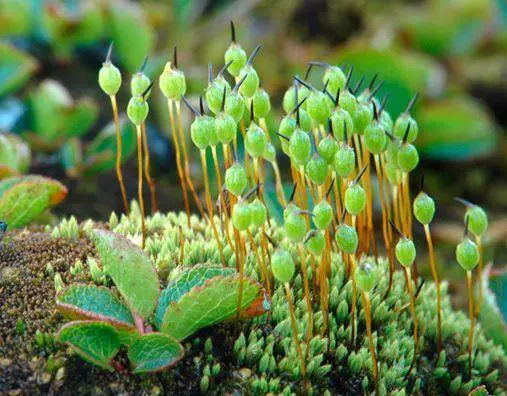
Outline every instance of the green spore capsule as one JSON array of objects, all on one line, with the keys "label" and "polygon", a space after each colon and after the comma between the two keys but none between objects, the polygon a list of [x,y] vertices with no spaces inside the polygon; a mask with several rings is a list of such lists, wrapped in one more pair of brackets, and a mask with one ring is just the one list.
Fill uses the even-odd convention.
[{"label": "green spore capsule", "polygon": [[272,163],[274,163],[276,159],[276,149],[272,143],[268,142],[265,147],[263,154],[263,158],[268,161]]},{"label": "green spore capsule", "polygon": [[159,79],[159,86],[162,92],[167,99],[176,101],[180,101],[186,93],[186,82],[184,73],[176,68],[171,67],[171,62],[167,62],[164,68],[164,70]]},{"label": "green spore capsule", "polygon": [[208,84],[205,94],[207,103],[209,108],[214,114],[218,114],[221,110],[222,106],[223,93],[224,87],[227,93],[231,92],[231,88],[228,82],[222,76],[218,77]]},{"label": "green spore capsule", "polygon": [[424,225],[430,224],[433,219],[435,212],[435,204],[433,199],[429,195],[422,191],[421,191],[414,200],[413,205],[413,209],[414,215],[419,222]]},{"label": "green spore capsule", "polygon": [[269,113],[271,108],[271,104],[269,95],[263,88],[259,88],[256,92],[252,99],[253,101],[254,114],[256,119],[265,118]]},{"label": "green spore capsule", "polygon": [[355,182],[351,182],[348,187],[345,193],[345,197],[344,202],[346,210],[353,216],[357,216],[365,208],[366,202],[366,194],[363,188],[360,184]]},{"label": "green spore capsule", "polygon": [[352,117],[354,116],[357,110],[357,101],[355,97],[348,89],[345,89],[341,91],[339,100],[340,106],[340,107],[348,112],[351,116]]},{"label": "green spore capsule", "polygon": [[[133,76],[131,80],[131,92],[132,96],[141,95],[147,90],[151,83],[151,80],[142,72],[138,72],[133,75]],[[147,92],[145,99],[149,97],[150,92]]]},{"label": "green spore capsule", "polygon": [[239,75],[240,71],[245,65],[247,61],[247,57],[246,53],[236,41],[236,37],[234,24],[231,20],[231,43],[224,55],[224,60],[226,64],[230,63],[228,70],[231,75],[235,77]]},{"label": "green spore capsule", "polygon": [[333,167],[337,174],[344,178],[349,178],[355,168],[355,163],[356,159],[355,156],[355,152],[349,145],[343,144],[338,150],[335,155],[333,163]]},{"label": "green spore capsule", "polygon": [[282,120],[279,127],[279,132],[280,134],[289,138],[292,135],[296,128],[296,121],[295,117],[291,114],[285,116]]},{"label": "green spore capsule", "polygon": [[251,210],[250,206],[247,202],[241,201],[235,204],[233,208],[232,215],[232,222],[234,227],[239,231],[246,231],[251,224],[252,217],[251,216]]},{"label": "green spore capsule", "polygon": [[255,158],[262,156],[265,148],[268,141],[265,133],[258,125],[252,122],[249,127],[245,137],[245,148],[249,155]]},{"label": "green spore capsule", "polygon": [[354,254],[357,249],[359,240],[355,228],[346,224],[342,223],[336,228],[335,237],[337,243],[339,247],[344,253],[349,254]]},{"label": "green spore capsule", "polygon": [[246,188],[248,183],[248,179],[247,174],[245,169],[240,163],[235,163],[225,171],[225,183],[228,190],[233,194],[238,197],[244,192]]},{"label": "green spore capsule", "polygon": [[339,144],[334,137],[329,133],[325,138],[320,141],[318,147],[318,151],[320,155],[326,162],[329,165],[333,164],[334,159],[335,155],[339,148]]},{"label": "green spore capsule", "polygon": [[334,135],[339,141],[343,141],[345,138],[345,127],[348,134],[353,133],[354,127],[353,119],[347,111],[342,108],[337,107],[332,113],[330,119],[331,119]]},{"label": "green spore capsule", "polygon": [[400,147],[397,153],[398,167],[404,172],[408,173],[415,169],[419,162],[419,157],[418,152],[415,146],[405,141]]},{"label": "green spore capsule", "polygon": [[130,99],[128,104],[127,111],[128,116],[132,123],[138,126],[142,124],[146,119],[149,111],[149,106],[147,102],[143,98],[141,95],[136,95]]},{"label": "green spore capsule", "polygon": [[293,242],[301,242],[304,240],[307,228],[306,220],[302,214],[298,211],[293,211],[285,217],[285,225],[284,223],[286,237]]},{"label": "green spore capsule", "polygon": [[232,142],[236,135],[237,129],[237,125],[233,118],[228,114],[224,112],[220,112],[215,119],[217,138],[221,143],[226,144]]},{"label": "green spore capsule", "polygon": [[289,149],[291,159],[298,167],[306,165],[310,158],[312,149],[311,140],[308,134],[299,128],[296,128],[291,137],[290,136]]},{"label": "green spore capsule", "polygon": [[353,120],[354,128],[352,132],[361,135],[363,135],[366,128],[373,120],[373,113],[370,106],[363,103],[359,103],[353,116],[352,115]]},{"label": "green spore capsule", "polygon": [[416,254],[416,249],[413,241],[405,237],[401,237],[396,245],[395,249],[395,253],[397,258],[401,265],[407,268],[411,267],[415,260]]},{"label": "green spore capsule", "polygon": [[475,236],[480,237],[485,233],[488,227],[488,218],[486,213],[481,207],[476,205],[468,206],[465,217],[468,216],[469,221],[468,228]]},{"label": "green spore capsule", "polygon": [[307,234],[305,238],[304,245],[309,252],[316,257],[320,257],[324,251],[326,246],[325,235],[320,231],[314,230],[310,230]]},{"label": "green spore capsule", "polygon": [[380,114],[380,123],[384,129],[384,130],[389,132],[392,131],[393,127],[393,122],[391,117],[389,113],[384,109]]},{"label": "green spore capsule", "polygon": [[338,90],[342,90],[345,85],[347,77],[340,67],[336,66],[328,66],[325,71],[323,78],[323,83],[327,83],[327,90],[334,96],[337,94]]},{"label": "green spore capsule", "polygon": [[265,206],[262,201],[258,197],[250,204],[251,220],[251,227],[257,230],[261,228],[265,223],[267,219],[267,211]]},{"label": "green spore capsule", "polygon": [[387,161],[397,168],[398,168],[398,152],[402,144],[402,140],[395,138],[391,139],[387,139],[387,147],[386,149]]},{"label": "green spore capsule", "polygon": [[258,75],[255,69],[250,65],[245,65],[241,70],[239,76],[240,80],[246,76],[246,77],[242,85],[240,86],[239,91],[245,98],[252,98],[255,94],[259,87],[260,80]]},{"label": "green spore capsule", "polygon": [[111,44],[108,51],[106,59],[99,71],[98,80],[99,85],[106,94],[110,96],[115,96],[119,90],[121,85],[122,81],[121,73],[117,67],[112,64],[110,60],[112,52],[112,44]]},{"label": "green spore capsule", "polygon": [[225,107],[225,112],[229,114],[233,118],[236,123],[239,123],[242,118],[246,108],[246,104],[244,99],[239,92],[234,90],[226,96]]},{"label": "green spore capsule", "polygon": [[307,163],[305,167],[306,174],[312,183],[320,186],[326,181],[328,174],[328,165],[326,161],[322,157],[316,153],[312,157]]},{"label": "green spore capsule", "polygon": [[418,135],[418,125],[416,121],[412,118],[410,114],[406,113],[402,113],[397,119],[394,125],[393,132],[394,136],[400,139],[404,137],[407,128],[409,128],[409,132],[406,140],[410,143],[414,143]]},{"label": "green spore capsule", "polygon": [[333,109],[333,104],[331,100],[325,93],[318,91],[311,91],[306,102],[306,109],[310,117],[318,124],[326,125],[327,120],[330,116]]},{"label": "green spore capsule", "polygon": [[312,128],[312,120],[308,112],[303,109],[300,108],[299,113],[300,113],[299,118],[300,116],[300,128],[304,131],[310,131]]},{"label": "green spore capsule", "polygon": [[390,183],[395,186],[399,185],[401,181],[400,173],[399,169],[396,165],[391,162],[387,161],[389,162],[386,162],[386,172],[389,182]]},{"label": "green spore capsule", "polygon": [[288,251],[284,249],[279,248],[274,251],[271,257],[271,269],[275,278],[280,282],[285,283],[289,282],[293,277],[295,273],[295,264],[293,259],[291,255]]},{"label": "green spore capsule", "polygon": [[377,122],[373,120],[366,128],[364,132],[364,137],[365,145],[369,152],[375,155],[379,154],[383,152],[386,145],[386,134],[382,126]]},{"label": "green spore capsule", "polygon": [[[296,98],[295,100],[296,90],[293,84],[285,93],[283,99],[283,108],[286,114],[290,114],[295,110],[296,106]],[[310,92],[309,89],[304,86],[298,85],[298,101],[300,102],[304,100],[304,99],[308,97]],[[306,101],[302,104],[301,108],[306,110]]]},{"label": "green spore capsule", "polygon": [[323,230],[328,227],[332,220],[333,216],[333,210],[331,206],[327,200],[323,200],[316,205],[315,205],[312,212],[313,214],[313,221],[315,225],[319,230]]},{"label": "green spore capsule", "polygon": [[457,245],[456,250],[456,258],[459,264],[467,271],[472,271],[476,267],[479,262],[480,256],[478,248],[476,244],[466,235],[461,242]]},{"label": "green spore capsule", "polygon": [[361,290],[367,293],[371,291],[374,287],[376,283],[376,274],[372,265],[368,262],[364,262],[356,268],[355,277],[357,284]]},{"label": "green spore capsule", "polygon": [[192,141],[200,150],[204,150],[213,143],[215,143],[214,146],[218,142],[215,119],[209,116],[205,115],[197,116],[191,125],[191,137]]}]

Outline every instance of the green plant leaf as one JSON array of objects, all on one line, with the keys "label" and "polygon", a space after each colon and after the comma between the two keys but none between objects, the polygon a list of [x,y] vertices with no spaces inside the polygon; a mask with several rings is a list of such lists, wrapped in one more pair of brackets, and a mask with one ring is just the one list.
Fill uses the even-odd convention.
[{"label": "green plant leaf", "polygon": [[494,152],[498,147],[498,138],[497,129],[491,117],[479,103],[471,98],[463,97],[457,97],[426,106],[419,112],[417,118],[420,132],[415,144],[422,155],[430,158],[444,160],[468,160],[488,155]]},{"label": "green plant leaf", "polygon": [[29,146],[17,135],[10,133],[0,133],[0,180],[12,176],[16,176],[27,171],[31,160],[31,155]]},{"label": "green plant leaf", "polygon": [[99,110],[98,106],[95,102],[88,98],[84,98],[77,101],[72,108],[67,116],[66,124],[65,128],[67,137],[82,136],[91,128],[98,118]]},{"label": "green plant leaf", "polygon": [[110,276],[133,313],[137,314],[144,319],[148,319],[154,311],[159,294],[159,282],[157,274],[153,265],[148,257],[142,250],[127,239],[112,232],[104,230],[96,230],[93,236],[95,245],[105,271]]},{"label": "green plant leaf", "polygon": [[[84,169],[83,171],[86,176],[90,176],[114,169],[116,157],[116,132],[114,122],[111,122],[104,128],[98,134],[86,149],[84,159]],[[122,139],[122,163],[128,160],[136,152],[136,133],[134,125],[124,116],[120,116],[120,127]]]},{"label": "green plant leaf", "polygon": [[69,286],[57,295],[56,303],[57,309],[72,320],[87,319],[93,319],[108,322],[114,326],[129,327],[135,328],[135,324],[129,309],[112,291],[105,287],[100,287],[92,285],[75,284]]},{"label": "green plant leaf", "polygon": [[[239,275],[225,277],[216,277],[207,281],[201,286],[195,287],[178,301],[169,305],[164,316],[161,331],[172,336],[178,340],[182,340],[200,329],[234,317],[237,313],[240,280]],[[265,296],[264,290],[260,284],[245,277],[243,284],[243,295],[240,310],[240,316],[247,317],[262,314],[269,308],[269,302]]]},{"label": "green plant leaf", "polygon": [[111,365],[111,360],[119,351],[121,344],[120,339],[114,327],[107,323],[96,321],[75,321],[67,324],[60,329],[57,335],[57,341],[68,344],[80,357],[87,361],[110,371],[115,371]]},{"label": "green plant leaf", "polygon": [[134,367],[133,373],[155,372],[175,365],[184,355],[184,350],[181,344],[169,335],[158,333],[150,333],[142,336],[131,346],[128,352],[128,357]]},{"label": "green plant leaf", "polygon": [[14,177],[3,180],[0,184],[0,218],[6,221],[11,228],[21,227],[29,223],[46,210],[62,201],[66,196],[68,191],[61,183],[55,180],[40,176],[30,175],[25,176]]},{"label": "green plant leaf", "polygon": [[29,55],[11,46],[5,42],[0,42],[0,97],[17,90],[26,83],[38,67],[37,61]]},{"label": "green plant leaf", "polygon": [[234,274],[237,272],[232,268],[226,268],[219,266],[214,266],[202,264],[186,269],[168,284],[166,288],[161,292],[154,318],[154,322],[157,328],[161,327],[165,312],[169,304],[179,301],[183,295],[190,291],[194,287],[203,285],[208,280],[217,276],[229,276]]},{"label": "green plant leaf", "polygon": [[75,137],[70,139],[61,147],[60,152],[61,162],[64,169],[68,177],[73,178],[77,178],[81,173],[83,159],[82,150],[82,144],[79,138]]}]

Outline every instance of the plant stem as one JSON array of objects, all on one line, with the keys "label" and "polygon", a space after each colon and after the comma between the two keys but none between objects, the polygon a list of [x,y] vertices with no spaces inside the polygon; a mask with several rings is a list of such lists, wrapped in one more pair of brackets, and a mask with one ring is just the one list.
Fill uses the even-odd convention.
[{"label": "plant stem", "polygon": [[121,166],[122,156],[122,140],[118,112],[117,104],[115,94],[110,97],[111,102],[116,133],[116,172],[117,176],[120,186],[122,197],[123,202],[126,214],[129,215],[129,207],[124,183],[123,178]]},{"label": "plant stem", "polygon": [[181,225],[179,225],[179,229],[180,245],[180,249],[179,262],[181,266],[183,264],[184,256],[184,250],[185,240],[183,232],[183,229]]},{"label": "plant stem", "polygon": [[469,298],[468,306],[470,322],[469,339],[468,345],[469,365],[469,378],[472,379],[472,355],[473,347],[474,325],[474,319],[475,321],[474,312],[474,307],[473,294],[472,275],[472,271],[467,271],[467,282]]},{"label": "plant stem", "polygon": [[301,263],[300,264],[303,277],[304,290],[307,307],[308,315],[307,329],[306,340],[307,347],[306,352],[306,357],[308,357],[309,349],[308,347],[312,337],[313,329],[313,311],[310,290],[307,269],[305,257],[303,244],[298,242],[298,249]]},{"label": "plant stem", "polygon": [[477,300],[475,306],[474,312],[476,319],[480,313],[480,308],[483,296],[482,283],[483,279],[482,279],[484,259],[483,254],[483,248],[482,239],[480,236],[476,236],[475,238],[479,253],[479,259],[478,268],[477,281],[479,285],[478,292]]},{"label": "plant stem", "polygon": [[276,159],[272,164],[275,175],[277,196],[279,201],[283,208],[287,207],[287,203],[282,184],[280,172]]},{"label": "plant stem", "polygon": [[362,291],[362,296],[363,304],[365,309],[366,329],[369,342],[370,351],[372,359],[373,367],[373,372],[376,394],[379,395],[378,380],[378,366],[374,342],[372,334],[371,326],[372,322],[371,317],[371,305],[369,295],[367,292]]},{"label": "plant stem", "polygon": [[415,308],[415,299],[412,287],[411,269],[403,266],[406,276],[407,287],[409,292],[410,304],[410,308],[413,320],[414,332],[413,330],[414,346],[414,363],[417,364],[418,344],[418,323]]},{"label": "plant stem", "polygon": [[142,241],[142,250],[145,246],[146,237],[145,212],[143,194],[143,145],[141,125],[136,125],[137,133],[137,146],[138,168],[138,197],[141,215]]},{"label": "plant stem", "polygon": [[143,137],[143,142],[145,165],[145,174],[150,191],[151,204],[152,214],[156,213],[158,210],[158,204],[156,194],[156,186],[155,182],[152,178],[150,172],[150,157],[149,148],[145,124],[143,123],[141,126]]}]

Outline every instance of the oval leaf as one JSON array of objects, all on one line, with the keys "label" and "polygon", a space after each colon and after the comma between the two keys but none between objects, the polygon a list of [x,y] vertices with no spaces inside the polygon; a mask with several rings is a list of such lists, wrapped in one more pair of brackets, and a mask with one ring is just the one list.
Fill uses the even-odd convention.
[{"label": "oval leaf", "polygon": [[134,368],[133,373],[141,373],[158,371],[172,366],[182,359],[184,352],[182,345],[170,336],[162,333],[150,333],[142,336],[131,346],[128,352],[128,357]]},{"label": "oval leaf", "polygon": [[[195,287],[178,301],[170,304],[165,313],[161,331],[172,336],[178,340],[182,340],[200,329],[220,322],[236,316],[239,293],[240,277],[236,275],[227,277],[216,277],[205,282],[203,286]],[[252,316],[264,313],[269,307],[269,302],[265,296],[264,290],[260,284],[245,277],[243,284],[243,293],[240,310],[241,316]]]},{"label": "oval leaf", "polygon": [[134,321],[128,307],[108,288],[91,285],[74,284],[68,287],[57,295],[56,305],[58,310],[68,317],[73,320],[80,319],[94,319],[108,322],[114,326],[127,327],[135,327]]},{"label": "oval leaf", "polygon": [[38,63],[33,57],[11,46],[4,41],[0,43],[0,97],[18,89],[25,83],[36,70],[38,67]]},{"label": "oval leaf", "polygon": [[96,230],[93,238],[99,256],[106,272],[110,276],[132,311],[144,319],[148,319],[154,311],[157,301],[159,293],[159,282],[157,274],[150,260],[142,250],[127,239],[109,231],[103,230]]},{"label": "oval leaf", "polygon": [[182,296],[188,292],[194,287],[203,285],[208,280],[217,276],[230,276],[237,272],[232,268],[226,268],[219,266],[201,265],[197,265],[191,268],[186,269],[167,285],[167,286],[162,292],[160,296],[155,314],[154,321],[157,328],[160,328],[167,308],[170,303],[179,301]]},{"label": "oval leaf", "polygon": [[8,223],[11,228],[21,227],[29,223],[39,215],[50,207],[60,203],[66,196],[68,191],[61,183],[55,180],[40,176],[30,175],[28,176],[14,177],[3,180],[0,184],[0,218]]},{"label": "oval leaf", "polygon": [[57,341],[68,344],[77,354],[87,361],[110,371],[115,371],[111,365],[111,360],[119,351],[121,344],[119,336],[113,327],[107,323],[96,321],[76,321],[67,324],[61,328],[57,335]]}]

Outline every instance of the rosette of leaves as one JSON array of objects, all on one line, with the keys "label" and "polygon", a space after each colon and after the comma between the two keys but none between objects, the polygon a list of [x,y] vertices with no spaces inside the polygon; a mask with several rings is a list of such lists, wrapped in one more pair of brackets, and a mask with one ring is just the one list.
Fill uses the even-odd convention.
[{"label": "rosette of leaves", "polygon": [[[123,346],[128,350],[127,354],[134,373],[154,372],[173,366],[184,356],[184,350],[180,342],[200,329],[236,317],[239,292],[239,277],[234,269],[217,266],[198,265],[184,270],[161,291],[158,277],[154,265],[142,250],[127,239],[109,231],[95,230],[92,236],[104,270],[116,286],[117,294],[108,288],[82,284],[73,284],[57,294],[56,305],[60,312],[73,321],[62,327],[56,336],[59,341],[68,344],[81,358],[112,372],[117,366],[114,358]],[[244,278],[239,315],[246,317],[262,314],[268,308],[263,286],[252,280]],[[158,331],[150,331],[153,325]]]}]

